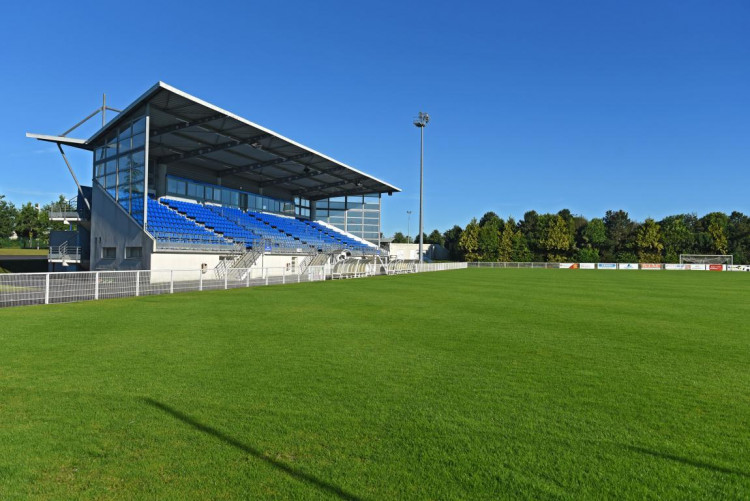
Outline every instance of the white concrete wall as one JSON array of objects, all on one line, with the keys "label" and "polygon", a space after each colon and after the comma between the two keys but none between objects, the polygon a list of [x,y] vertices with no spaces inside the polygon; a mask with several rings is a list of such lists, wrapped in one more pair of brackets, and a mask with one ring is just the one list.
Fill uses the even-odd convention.
[{"label": "white concrete wall", "polygon": [[[419,244],[390,243],[388,252],[392,256],[396,256],[397,259],[418,260],[419,258]],[[424,254],[426,258],[439,259],[437,260],[448,259],[448,254],[447,249],[439,245],[429,244],[424,244]]]},{"label": "white concrete wall", "polygon": [[208,269],[213,269],[219,264],[219,254],[202,254],[180,253],[154,253],[151,257],[151,270],[200,270],[203,263],[205,263]]}]

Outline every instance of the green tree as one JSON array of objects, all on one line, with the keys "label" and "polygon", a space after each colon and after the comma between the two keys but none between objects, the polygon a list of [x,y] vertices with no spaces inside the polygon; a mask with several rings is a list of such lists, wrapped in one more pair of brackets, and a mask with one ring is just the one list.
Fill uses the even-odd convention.
[{"label": "green tree", "polygon": [[664,256],[664,261],[668,263],[675,263],[679,261],[679,255],[685,253],[691,253],[694,245],[694,234],[688,226],[689,216],[683,215],[673,215],[665,218],[660,222]]},{"label": "green tree", "polygon": [[502,230],[499,241],[498,250],[498,261],[503,262],[510,262],[513,258],[513,249],[516,232],[515,224],[511,218],[505,224]]},{"label": "green tree", "polygon": [[738,211],[733,211],[729,217],[728,233],[729,247],[729,251],[734,257],[734,263],[750,263],[750,217]]},{"label": "green tree", "polygon": [[489,211],[484,214],[481,218],[479,222],[479,227],[483,227],[489,223],[494,223],[497,227],[501,227],[502,223],[501,224],[501,219],[495,212]]},{"label": "green tree", "polygon": [[480,256],[479,251],[479,226],[475,217],[466,227],[460,235],[458,246],[467,261],[478,261]]},{"label": "green tree", "polygon": [[628,213],[622,210],[614,211],[608,210],[605,214],[603,220],[607,233],[607,249],[608,253],[616,255],[616,254],[632,250],[633,238],[634,223],[630,220]]},{"label": "green tree", "polygon": [[547,222],[545,234],[541,243],[546,252],[548,261],[553,262],[561,262],[565,260],[571,247],[571,238],[569,232],[569,227],[566,221],[559,215],[551,217]]},{"label": "green tree", "polygon": [[641,262],[654,263],[659,263],[662,259],[662,253],[663,247],[660,226],[652,219],[648,217],[638,229],[636,233],[636,244],[638,257]]},{"label": "green tree", "polygon": [[4,195],[0,195],[0,238],[6,238],[11,236],[15,228],[17,213],[18,212],[14,205],[6,200]]},{"label": "green tree", "polygon": [[493,262],[498,260],[499,248],[499,220],[490,220],[485,225],[480,227],[478,236],[479,260],[484,261]]},{"label": "green tree", "polygon": [[600,261],[599,251],[597,249],[590,247],[586,247],[579,249],[576,255],[576,261],[580,263],[599,263]]},{"label": "green tree", "polygon": [[518,262],[531,262],[535,257],[529,248],[526,238],[521,231],[516,231],[513,238],[513,247],[511,257],[511,261]]},{"label": "green tree", "polygon": [[443,234],[444,238],[444,244],[449,252],[450,259],[454,261],[463,261],[464,259],[463,253],[459,247],[459,243],[463,230],[460,226],[455,225]]},{"label": "green tree", "polygon": [[16,231],[19,237],[29,239],[38,237],[42,230],[40,222],[40,217],[39,212],[35,206],[30,202],[24,204],[18,212],[16,220]]},{"label": "green tree", "polygon": [[395,243],[401,244],[402,243],[408,243],[407,237],[401,232],[396,232],[394,235],[392,242]]},{"label": "green tree", "polygon": [[439,245],[443,246],[445,241],[443,236],[438,229],[434,229],[426,239],[426,243],[432,244]]},{"label": "green tree", "polygon": [[593,218],[582,228],[582,235],[585,246],[591,248],[598,249],[605,244],[607,239],[606,228],[602,219],[598,218]]},{"label": "green tree", "polygon": [[[413,243],[419,243],[419,234],[416,234],[416,235],[412,241],[410,242]],[[427,242],[428,237],[427,236],[424,232],[423,235],[423,243],[426,244]]]},{"label": "green tree", "polygon": [[701,219],[706,229],[706,233],[710,240],[710,251],[719,254],[727,254],[729,249],[728,235],[727,234],[729,219],[726,214],[719,212],[714,212],[706,215]]},{"label": "green tree", "polygon": [[544,259],[544,251],[542,248],[541,244],[543,229],[543,225],[537,212],[532,210],[525,213],[523,218],[519,223],[519,229],[524,236],[528,247],[532,253],[533,257],[532,259],[540,261]]}]

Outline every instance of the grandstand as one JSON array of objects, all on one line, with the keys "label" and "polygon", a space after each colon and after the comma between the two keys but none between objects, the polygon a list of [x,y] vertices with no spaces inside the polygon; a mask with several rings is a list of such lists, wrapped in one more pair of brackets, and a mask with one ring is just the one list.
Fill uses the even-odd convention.
[{"label": "grandstand", "polygon": [[[381,196],[398,192],[398,188],[160,81],[87,139],[72,138],[67,135],[26,134],[32,138],[57,144],[64,155],[63,147],[73,147],[93,152],[92,188],[78,185],[78,216],[66,214],[66,221],[76,220],[80,233],[55,248],[56,261],[85,270],[137,270],[213,268],[230,259],[251,268],[262,254],[266,266],[289,266],[302,259],[318,262],[345,258],[371,259],[379,255]],[[78,249],[75,256],[64,255],[68,248]]]}]

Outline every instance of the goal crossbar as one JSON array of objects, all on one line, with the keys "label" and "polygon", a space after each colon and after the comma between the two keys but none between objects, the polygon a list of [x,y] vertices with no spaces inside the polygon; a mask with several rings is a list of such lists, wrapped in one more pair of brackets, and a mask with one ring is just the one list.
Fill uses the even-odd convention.
[{"label": "goal crossbar", "polygon": [[697,254],[680,254],[679,258],[680,260],[680,264],[722,264],[733,265],[733,255],[719,255]]}]

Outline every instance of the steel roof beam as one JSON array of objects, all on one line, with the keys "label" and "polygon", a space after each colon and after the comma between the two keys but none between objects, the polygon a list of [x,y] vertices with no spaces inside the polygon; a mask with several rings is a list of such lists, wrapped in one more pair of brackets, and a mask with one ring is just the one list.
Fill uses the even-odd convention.
[{"label": "steel roof beam", "polygon": [[275,165],[290,161],[295,161],[298,159],[312,155],[309,153],[304,153],[287,157],[280,157],[269,160],[241,166],[234,167],[219,172],[220,176],[242,173],[255,170],[263,167]]},{"label": "steel roof beam", "polygon": [[240,145],[253,143],[268,137],[271,135],[269,134],[263,134],[242,140],[234,140],[211,146],[206,146],[188,151],[182,154],[172,155],[157,159],[157,162],[163,164],[167,164],[199,156],[203,156],[208,154],[233,148]]},{"label": "steel roof beam", "polygon": [[299,180],[328,174],[337,177],[334,173],[345,169],[342,167],[338,167],[333,169],[327,170],[311,170],[308,172],[302,174],[294,175],[283,178],[279,178],[273,179],[259,183],[259,187],[263,187],[278,184],[282,184],[287,182],[291,182]]},{"label": "steel roof beam", "polygon": [[[157,129],[152,129],[150,136],[151,138],[185,129],[190,127],[202,125],[225,117],[223,114],[215,114],[210,116],[195,120],[182,122],[182,123],[175,124]],[[161,109],[157,108],[157,110],[162,111]]]}]

